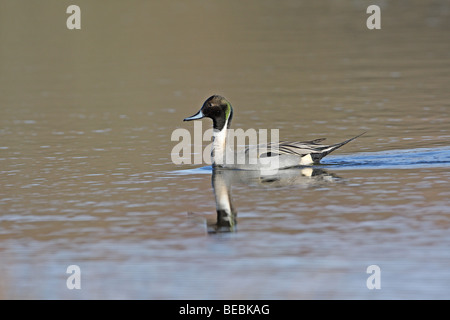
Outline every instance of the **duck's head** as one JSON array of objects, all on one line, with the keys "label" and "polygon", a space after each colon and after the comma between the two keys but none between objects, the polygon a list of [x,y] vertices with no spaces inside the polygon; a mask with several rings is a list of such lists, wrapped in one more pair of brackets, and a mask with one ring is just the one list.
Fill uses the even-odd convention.
[{"label": "duck's head", "polygon": [[202,107],[199,112],[192,116],[184,119],[184,121],[188,121],[200,119],[207,117],[213,119],[213,128],[220,131],[225,128],[229,128],[233,114],[233,110],[231,105],[224,97],[217,95],[213,95],[205,101]]}]

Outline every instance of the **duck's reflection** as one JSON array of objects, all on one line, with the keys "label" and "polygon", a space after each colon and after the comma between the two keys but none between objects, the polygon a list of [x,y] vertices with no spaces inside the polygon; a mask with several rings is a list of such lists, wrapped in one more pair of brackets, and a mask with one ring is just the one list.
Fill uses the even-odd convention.
[{"label": "duck's reflection", "polygon": [[215,223],[208,223],[208,232],[213,233],[235,231],[236,221],[236,212],[231,199],[231,188],[233,177],[233,170],[227,170],[213,169],[212,176],[212,186],[215,197],[216,204],[217,220]]},{"label": "duck's reflection", "polygon": [[212,177],[212,186],[215,197],[216,204],[217,220],[208,224],[208,232],[213,233],[232,232],[236,231],[237,213],[233,205],[231,197],[231,186],[238,183],[253,186],[275,188],[290,186],[297,186],[304,187],[322,185],[325,183],[336,181],[338,177],[320,168],[306,167],[304,168],[299,168],[280,170],[273,172],[250,171],[240,170],[232,170],[213,168]]}]

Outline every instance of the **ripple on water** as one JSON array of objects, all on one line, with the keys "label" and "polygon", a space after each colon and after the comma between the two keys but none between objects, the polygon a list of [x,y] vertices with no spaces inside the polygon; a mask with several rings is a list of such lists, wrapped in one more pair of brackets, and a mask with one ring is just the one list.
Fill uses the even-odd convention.
[{"label": "ripple on water", "polygon": [[346,169],[402,169],[421,168],[444,167],[450,166],[450,147],[444,147],[408,149],[404,149],[375,152],[359,153],[343,156],[344,155],[339,156],[331,155],[321,161],[325,165],[338,165],[332,167],[337,170]]}]

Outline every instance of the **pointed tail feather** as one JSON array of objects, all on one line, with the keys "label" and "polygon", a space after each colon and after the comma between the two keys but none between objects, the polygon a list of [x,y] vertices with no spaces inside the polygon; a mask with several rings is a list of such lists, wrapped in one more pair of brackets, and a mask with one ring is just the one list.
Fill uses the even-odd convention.
[{"label": "pointed tail feather", "polygon": [[313,157],[314,162],[319,162],[321,159],[335,150],[339,148],[353,140],[361,136],[367,132],[364,132],[354,137],[337,144],[331,145],[324,149],[319,153],[312,154],[312,159]]}]

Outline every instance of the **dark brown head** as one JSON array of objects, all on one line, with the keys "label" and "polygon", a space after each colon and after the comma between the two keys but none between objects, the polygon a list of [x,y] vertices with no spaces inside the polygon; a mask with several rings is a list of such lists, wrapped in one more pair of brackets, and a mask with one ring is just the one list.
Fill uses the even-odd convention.
[{"label": "dark brown head", "polygon": [[205,101],[202,107],[198,113],[190,117],[184,119],[184,121],[188,121],[200,119],[207,117],[213,119],[213,128],[220,131],[224,128],[229,127],[232,119],[233,114],[233,110],[230,103],[223,97],[218,95],[213,95]]}]

